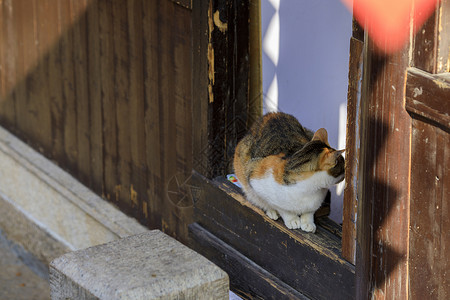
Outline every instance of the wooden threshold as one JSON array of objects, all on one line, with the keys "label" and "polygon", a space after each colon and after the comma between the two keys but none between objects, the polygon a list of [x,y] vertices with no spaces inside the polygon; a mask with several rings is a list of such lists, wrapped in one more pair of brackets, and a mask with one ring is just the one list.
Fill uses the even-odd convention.
[{"label": "wooden threshold", "polygon": [[[355,273],[354,266],[341,257],[341,228],[326,217],[320,217],[316,219],[317,229],[316,234],[306,233],[300,230],[288,230],[281,220],[274,221],[267,217],[263,211],[255,207],[245,200],[240,189],[223,178],[210,180],[194,172],[190,183],[194,202],[194,219],[197,223],[190,226],[193,248],[223,268],[231,276],[231,288],[240,295],[246,297],[259,297],[281,299],[283,294],[286,298],[296,298],[295,292],[312,299],[354,299]],[[262,278],[266,282],[247,280],[249,275],[235,270],[245,269],[242,261],[250,261],[255,270],[262,270],[273,276],[267,281],[264,276],[257,277],[258,271],[247,270],[254,277]],[[230,251],[234,249],[234,256],[242,259],[225,259]],[[267,282],[277,282],[277,284],[267,284]],[[223,244],[227,247],[218,247]]]}]

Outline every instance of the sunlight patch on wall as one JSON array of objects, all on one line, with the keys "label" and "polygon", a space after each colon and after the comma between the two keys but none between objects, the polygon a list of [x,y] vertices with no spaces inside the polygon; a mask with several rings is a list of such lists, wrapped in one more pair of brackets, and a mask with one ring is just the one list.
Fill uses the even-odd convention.
[{"label": "sunlight patch on wall", "polygon": [[[274,65],[276,70],[278,63],[279,58],[280,36],[280,20],[279,16],[280,0],[267,0],[273,7],[275,11],[269,23],[266,33],[263,38],[262,45],[263,43],[263,52],[267,55]],[[272,112],[278,110],[278,83],[277,76],[275,70],[274,76],[272,80],[266,95],[265,96],[263,101],[264,103],[265,112]]]}]

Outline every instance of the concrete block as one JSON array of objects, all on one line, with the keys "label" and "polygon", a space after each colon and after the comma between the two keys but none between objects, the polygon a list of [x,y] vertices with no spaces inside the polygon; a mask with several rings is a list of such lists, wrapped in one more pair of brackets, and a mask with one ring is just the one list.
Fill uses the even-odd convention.
[{"label": "concrete block", "polygon": [[218,267],[199,254],[158,230],[148,232],[132,236],[101,245],[65,254],[50,263],[50,282],[52,299],[194,299],[229,299],[229,282],[228,275]]}]

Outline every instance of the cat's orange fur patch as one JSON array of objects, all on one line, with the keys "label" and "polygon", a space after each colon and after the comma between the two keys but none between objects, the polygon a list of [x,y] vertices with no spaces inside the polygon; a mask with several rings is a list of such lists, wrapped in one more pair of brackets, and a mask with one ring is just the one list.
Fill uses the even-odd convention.
[{"label": "cat's orange fur patch", "polygon": [[267,157],[263,159],[259,162],[255,164],[252,174],[252,178],[261,178],[265,176],[269,170],[271,170],[275,180],[282,185],[283,181],[283,176],[286,160],[283,159],[284,155],[285,154],[281,153],[277,155],[272,155]]},{"label": "cat's orange fur patch", "polygon": [[245,177],[245,169],[244,164],[248,163],[249,158],[248,153],[246,156],[246,153],[241,153],[243,152],[241,143],[239,143],[236,148],[235,152],[236,152],[234,159],[234,169],[235,173],[241,184],[245,185],[243,186],[248,186],[247,177],[246,175]]},{"label": "cat's orange fur patch", "polygon": [[322,170],[327,170],[333,167],[334,166],[334,162],[332,152],[335,152],[331,149],[326,148],[321,154],[319,160],[319,168]]}]

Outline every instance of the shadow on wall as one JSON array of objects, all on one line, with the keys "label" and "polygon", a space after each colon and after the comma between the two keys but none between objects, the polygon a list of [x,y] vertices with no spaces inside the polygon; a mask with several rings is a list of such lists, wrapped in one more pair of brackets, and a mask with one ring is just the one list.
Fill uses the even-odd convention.
[{"label": "shadow on wall", "polygon": [[89,188],[150,228],[162,228],[166,233],[182,238],[188,235],[186,225],[192,219],[192,207],[185,207],[183,197],[171,193],[180,179],[178,175],[192,171],[192,112],[191,93],[192,48],[191,11],[172,1],[133,1],[75,0],[43,1],[7,0],[0,3],[0,102],[0,124],[62,167]]},{"label": "shadow on wall", "polygon": [[[326,128],[329,134],[329,141],[332,148],[345,148],[345,130],[348,77],[349,48],[352,31],[352,15],[340,1],[334,0],[306,1],[302,0],[261,0],[262,27],[264,112],[281,110],[294,115],[305,126],[315,131],[322,127]],[[342,223],[342,209],[343,197],[342,188],[332,189],[331,218],[339,223]]]}]

